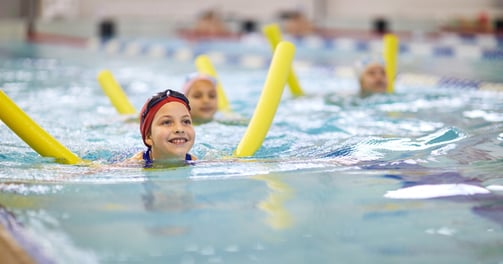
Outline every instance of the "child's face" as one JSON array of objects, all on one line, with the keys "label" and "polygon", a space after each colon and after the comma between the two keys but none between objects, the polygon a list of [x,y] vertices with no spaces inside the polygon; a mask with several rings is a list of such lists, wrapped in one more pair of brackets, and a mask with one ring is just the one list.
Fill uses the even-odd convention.
[{"label": "child's face", "polygon": [[361,92],[364,94],[381,93],[386,92],[387,82],[385,68],[381,64],[375,63],[367,66],[361,76],[360,79]]},{"label": "child's face", "polygon": [[217,93],[216,89],[210,81],[204,80],[198,80],[191,86],[187,96],[189,100],[191,107],[192,117],[196,123],[202,123],[211,121],[218,108]]},{"label": "child's face", "polygon": [[153,160],[183,159],[192,147],[195,139],[195,132],[192,124],[192,120],[189,111],[183,104],[176,102],[172,102],[164,104],[155,115],[152,122],[150,133],[146,139],[146,143],[152,147],[152,156]]}]

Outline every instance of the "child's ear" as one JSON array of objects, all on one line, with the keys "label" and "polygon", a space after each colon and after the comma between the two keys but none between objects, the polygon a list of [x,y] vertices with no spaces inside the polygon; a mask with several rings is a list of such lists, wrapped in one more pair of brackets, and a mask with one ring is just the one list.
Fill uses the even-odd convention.
[{"label": "child's ear", "polygon": [[148,144],[151,148],[153,144],[153,141],[150,134],[148,134],[145,139],[145,141],[147,144],[147,146]]}]

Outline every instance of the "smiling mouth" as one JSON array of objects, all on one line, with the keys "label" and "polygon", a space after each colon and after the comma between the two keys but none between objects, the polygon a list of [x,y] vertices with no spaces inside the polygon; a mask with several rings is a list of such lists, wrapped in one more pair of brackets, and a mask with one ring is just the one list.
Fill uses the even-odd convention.
[{"label": "smiling mouth", "polygon": [[175,138],[168,141],[170,142],[170,143],[178,145],[179,144],[183,144],[187,142],[188,140],[184,138]]}]

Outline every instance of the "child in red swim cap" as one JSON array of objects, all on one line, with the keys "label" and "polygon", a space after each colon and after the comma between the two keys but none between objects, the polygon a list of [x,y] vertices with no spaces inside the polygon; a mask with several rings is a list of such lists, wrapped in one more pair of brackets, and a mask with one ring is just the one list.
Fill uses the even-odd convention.
[{"label": "child in red swim cap", "polygon": [[191,110],[188,99],[181,93],[168,89],[168,90],[158,93],[152,97],[146,102],[141,111],[140,122],[140,130],[144,144],[148,147],[147,151],[138,153],[130,159],[140,161],[145,161],[145,166],[150,168],[155,160],[163,162],[170,161],[180,161],[195,160],[196,157],[188,153],[194,144],[195,138],[195,131],[192,124]]}]

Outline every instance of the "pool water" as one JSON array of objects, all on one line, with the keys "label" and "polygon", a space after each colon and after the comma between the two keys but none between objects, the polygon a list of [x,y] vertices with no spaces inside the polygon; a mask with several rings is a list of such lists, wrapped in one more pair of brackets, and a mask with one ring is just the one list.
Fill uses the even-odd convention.
[{"label": "pool water", "polygon": [[[175,168],[146,169],[116,165],[143,148],[137,122],[117,113],[99,87],[96,77],[101,68],[111,69],[138,110],[149,95],[164,89],[181,87],[185,76],[196,69],[191,62],[112,55],[63,47],[22,45],[0,45],[0,83],[2,88],[21,108],[60,142],[82,158],[93,161],[93,165],[61,165],[38,155],[4,124],[0,123],[0,218],[0,222],[35,259],[41,263],[408,263],[503,263],[503,93],[437,85],[421,85],[396,82],[396,94],[357,98],[355,79],[337,77],[329,66],[298,68],[296,72],[307,96],[294,99],[286,88],[273,123],[263,145],[253,157],[236,159],[231,156],[246,129],[245,125],[216,121],[196,127],[197,138],[192,153],[200,158],[194,165]],[[234,112],[246,118],[252,115],[267,74],[267,69],[248,69],[218,64],[219,75]],[[458,66],[472,75],[481,62]],[[500,68],[491,68],[493,77],[502,73]]]}]

